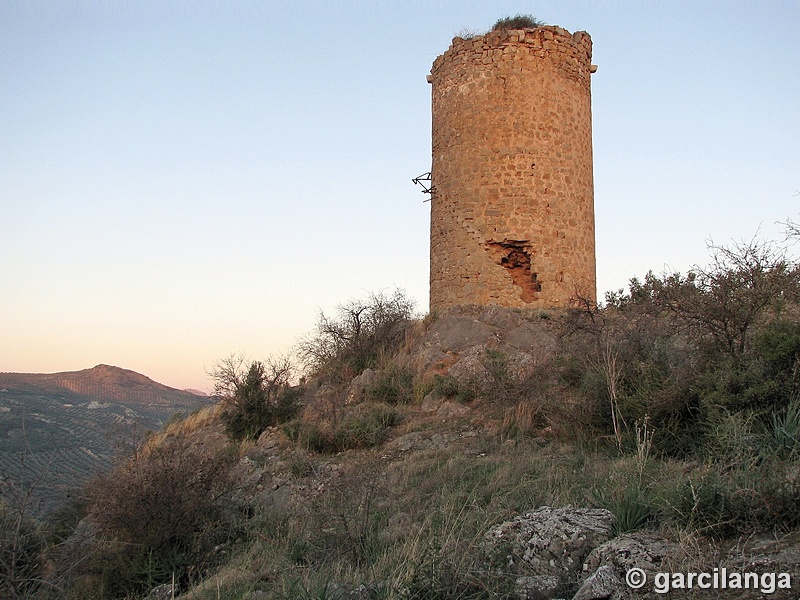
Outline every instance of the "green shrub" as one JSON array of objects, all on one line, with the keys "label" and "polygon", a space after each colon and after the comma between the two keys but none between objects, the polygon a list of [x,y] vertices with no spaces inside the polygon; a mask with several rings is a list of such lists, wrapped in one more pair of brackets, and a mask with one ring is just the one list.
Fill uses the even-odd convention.
[{"label": "green shrub", "polygon": [[93,581],[94,593],[101,598],[115,598],[145,593],[156,585],[169,582],[174,574],[178,582],[183,586],[195,580],[221,557],[213,549],[235,534],[229,513],[224,511],[222,502],[231,489],[228,477],[233,458],[230,454],[216,454],[199,444],[192,445],[182,437],[166,438],[157,446],[141,448],[131,459],[107,475],[97,478],[88,489],[90,516],[98,531],[98,537],[103,540],[83,577],[83,585]]},{"label": "green shrub", "polygon": [[764,458],[755,467],[746,465],[739,468],[710,464],[694,473],[676,486],[669,486],[668,482],[662,482],[662,499],[661,510],[664,518],[679,526],[716,538],[727,538],[748,533],[791,529],[800,524],[800,482],[791,480],[790,472],[791,466],[774,458]]},{"label": "green shrub", "polygon": [[286,360],[271,360],[266,363],[255,361],[246,366],[243,357],[231,357],[218,364],[212,375],[216,381],[215,395],[221,399],[223,406],[222,418],[229,436],[234,440],[255,439],[268,427],[280,424],[294,418],[299,408],[299,400],[303,393],[302,388],[290,386],[291,364]]},{"label": "green shrub", "polygon": [[518,14],[513,17],[505,17],[500,19],[493,25],[492,30],[517,29],[533,29],[544,25],[546,24],[530,15],[524,15]]},{"label": "green shrub", "polygon": [[387,436],[389,428],[396,424],[399,416],[391,406],[384,404],[360,405],[356,411],[339,418],[335,423],[311,423],[298,420],[288,423],[283,430],[290,439],[314,452],[323,453],[335,453],[352,449],[372,447],[383,442]]},{"label": "green shrub", "polygon": [[413,397],[413,373],[408,369],[392,363],[386,369],[379,370],[372,384],[366,386],[363,392],[364,399],[375,402],[381,402],[392,405],[410,403]]},{"label": "green shrub", "polygon": [[721,411],[707,419],[707,425],[704,437],[704,455],[708,461],[725,469],[729,467],[744,468],[755,468],[761,459],[763,440],[757,417],[752,411],[733,412]]},{"label": "green shrub", "polygon": [[608,508],[613,514],[615,518],[613,531],[616,536],[641,529],[653,518],[650,501],[645,493],[638,484],[630,484],[621,493],[617,492],[612,495]]},{"label": "green shrub", "polygon": [[431,389],[437,396],[458,401],[458,402],[465,403],[469,402],[475,398],[476,392],[475,386],[462,382],[450,374],[442,375],[434,375]]},{"label": "green shrub", "polygon": [[800,396],[794,396],[784,411],[772,413],[768,433],[768,441],[779,457],[786,459],[800,457]]}]

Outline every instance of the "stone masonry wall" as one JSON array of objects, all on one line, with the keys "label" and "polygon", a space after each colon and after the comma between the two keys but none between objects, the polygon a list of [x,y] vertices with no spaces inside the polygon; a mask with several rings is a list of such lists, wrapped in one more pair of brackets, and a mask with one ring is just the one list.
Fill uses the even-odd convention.
[{"label": "stone masonry wall", "polygon": [[592,39],[584,31],[571,34],[562,28],[546,26],[534,29],[496,31],[471,39],[454,38],[451,47],[434,61],[428,80],[432,84],[433,144],[431,218],[430,310],[465,304],[541,307],[565,306],[577,292],[594,299],[596,291],[590,85]]}]

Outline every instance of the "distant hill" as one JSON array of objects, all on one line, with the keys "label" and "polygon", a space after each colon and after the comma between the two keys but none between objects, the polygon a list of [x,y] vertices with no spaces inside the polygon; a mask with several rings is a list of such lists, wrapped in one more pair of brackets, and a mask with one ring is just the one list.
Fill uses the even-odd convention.
[{"label": "distant hill", "polygon": [[178,390],[158,383],[143,375],[127,369],[101,364],[89,369],[79,371],[48,374],[0,373],[0,388],[30,390],[53,395],[71,393],[89,398],[131,404],[142,404],[171,406],[187,402],[194,402],[201,394]]},{"label": "distant hill", "polygon": [[0,373],[0,493],[6,501],[19,502],[31,487],[32,493],[29,510],[41,517],[56,510],[68,500],[70,492],[78,488],[92,475],[109,467],[113,458],[146,432],[160,429],[169,418],[177,413],[187,414],[212,402],[212,398],[168,387],[134,371],[107,365],[79,371],[48,374]]}]

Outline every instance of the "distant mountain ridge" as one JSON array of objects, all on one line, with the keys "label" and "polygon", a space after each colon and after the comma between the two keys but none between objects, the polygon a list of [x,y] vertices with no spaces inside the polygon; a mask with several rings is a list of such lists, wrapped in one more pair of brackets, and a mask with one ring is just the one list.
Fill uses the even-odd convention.
[{"label": "distant mountain ridge", "polygon": [[104,364],[88,369],[48,374],[22,373],[8,373],[0,372],[0,388],[17,388],[27,390],[37,389],[50,394],[69,392],[82,396],[97,398],[101,397],[106,400],[127,403],[141,403],[167,405],[184,402],[200,395],[192,392],[180,390],[166,386],[134,371]]},{"label": "distant mountain ridge", "polygon": [[34,514],[45,515],[58,509],[67,499],[70,491],[81,486],[94,474],[108,468],[121,448],[128,447],[145,432],[158,430],[176,413],[188,414],[213,402],[213,398],[168,387],[132,370],[102,364],[86,370],[46,374],[24,373],[0,373],[0,499],[13,503],[25,496],[27,489],[33,485]]}]

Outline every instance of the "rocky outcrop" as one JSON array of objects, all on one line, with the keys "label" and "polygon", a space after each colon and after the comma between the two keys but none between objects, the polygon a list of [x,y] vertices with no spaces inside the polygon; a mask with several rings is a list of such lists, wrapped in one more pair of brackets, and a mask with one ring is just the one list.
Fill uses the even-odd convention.
[{"label": "rocky outcrop", "polygon": [[573,598],[573,600],[600,600],[618,598],[624,590],[624,585],[612,567],[608,565],[604,565],[587,578]]},{"label": "rocky outcrop", "polygon": [[516,377],[524,375],[553,356],[557,340],[553,327],[553,315],[544,311],[512,310],[494,306],[464,306],[451,308],[443,312],[429,324],[418,342],[413,345],[413,353],[404,357],[405,362],[421,375],[440,374],[449,374],[462,381],[476,381],[488,375],[484,363],[487,350],[502,352],[508,360],[508,368]]},{"label": "rocky outcrop", "polygon": [[584,567],[587,573],[593,573],[606,566],[611,567],[621,579],[629,569],[636,568],[643,570],[649,579],[657,572],[670,569],[666,568],[666,561],[676,561],[681,559],[683,553],[680,546],[650,532],[635,532],[621,535],[595,548],[586,559]]},{"label": "rocky outcrop", "polygon": [[684,558],[681,546],[650,532],[637,532],[614,537],[612,531],[614,520],[613,514],[604,509],[567,508],[553,508],[545,506],[492,527],[485,535],[481,566],[494,572],[513,576],[517,597],[524,600],[544,600],[558,598],[572,598],[576,600],[616,600],[629,597],[632,591],[625,584],[626,573],[633,568],[641,569],[649,581],[656,573],[670,570],[669,565]]},{"label": "rocky outcrop", "polygon": [[543,507],[492,527],[485,535],[484,553],[490,569],[517,575],[517,588],[521,598],[532,599],[563,597],[570,591],[576,589],[582,575],[585,560],[593,550],[612,538],[613,514],[604,509],[562,508]]},{"label": "rocky outcrop", "polygon": [[361,401],[365,390],[375,382],[377,375],[376,371],[370,368],[367,368],[359,375],[353,379],[345,395],[345,404],[355,404]]}]

